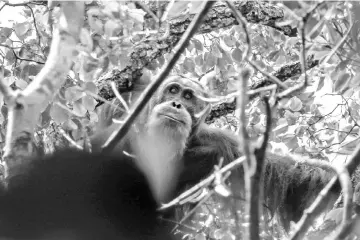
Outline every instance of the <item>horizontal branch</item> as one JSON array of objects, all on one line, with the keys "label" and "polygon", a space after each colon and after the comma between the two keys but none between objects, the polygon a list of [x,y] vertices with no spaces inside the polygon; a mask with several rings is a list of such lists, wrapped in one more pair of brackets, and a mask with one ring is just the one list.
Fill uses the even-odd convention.
[{"label": "horizontal branch", "polygon": [[[290,78],[300,76],[301,72],[301,63],[299,62],[292,63],[294,64],[285,65],[275,72],[270,74],[271,75],[276,77],[282,82],[284,82]],[[223,103],[213,106],[212,110],[206,120],[207,124],[214,122],[215,119],[233,112],[236,108],[236,99],[232,102],[227,102]],[[253,83],[249,86],[249,90],[253,90],[257,89],[273,84],[271,80],[265,77]],[[319,64],[318,60],[313,59],[313,55],[307,58],[307,71]],[[253,95],[252,97],[257,96]]]},{"label": "horizontal branch", "polygon": [[[175,19],[169,22],[169,34],[165,39],[161,39],[164,33],[161,30],[158,37],[153,35],[143,40],[136,45],[130,56],[129,64],[121,70],[113,70],[96,81],[99,89],[99,95],[103,98],[108,100],[115,97],[110,84],[114,80],[120,93],[131,91],[138,80],[142,75],[142,69],[153,62],[159,57],[170,52],[179,40],[189,25],[194,15],[191,15],[187,18]],[[275,22],[283,20],[284,14],[282,9],[274,5],[263,2],[249,1],[247,2],[234,2],[235,6],[250,23],[255,23],[260,24],[274,28],[289,36],[297,36],[297,30],[288,26],[277,27]],[[210,32],[218,29],[230,27],[238,24],[231,10],[224,4],[223,3],[215,5],[205,19],[203,24],[200,28],[197,33],[201,34]],[[157,10],[152,8],[150,9],[154,12]]]}]

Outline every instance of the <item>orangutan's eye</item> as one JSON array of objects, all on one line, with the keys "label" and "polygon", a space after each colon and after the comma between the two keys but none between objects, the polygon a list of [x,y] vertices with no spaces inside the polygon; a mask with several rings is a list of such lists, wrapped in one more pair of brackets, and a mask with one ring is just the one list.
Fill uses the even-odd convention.
[{"label": "orangutan's eye", "polygon": [[173,94],[177,94],[179,91],[179,87],[175,86],[171,86],[169,89],[169,92]]},{"label": "orangutan's eye", "polygon": [[192,99],[193,97],[193,93],[190,91],[186,91],[184,94],[184,98],[188,100]]}]

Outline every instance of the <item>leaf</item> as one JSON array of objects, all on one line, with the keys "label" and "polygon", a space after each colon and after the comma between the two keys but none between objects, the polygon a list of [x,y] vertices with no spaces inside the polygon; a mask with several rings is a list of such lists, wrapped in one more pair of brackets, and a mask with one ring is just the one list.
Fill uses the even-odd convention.
[{"label": "leaf", "polygon": [[268,60],[271,61],[276,61],[276,60],[279,55],[280,51],[278,50],[274,50],[276,51],[272,51],[268,56]]},{"label": "leaf", "polygon": [[297,135],[292,135],[292,137],[287,139],[286,139],[285,143],[288,148],[292,150],[293,150],[299,147],[298,140],[296,136]]},{"label": "leaf", "polygon": [[5,58],[7,61],[7,65],[9,65],[13,64],[16,60],[16,58],[12,50],[10,49],[8,49],[6,53]]},{"label": "leaf", "polygon": [[288,125],[293,125],[295,124],[297,119],[298,119],[298,116],[292,112],[288,110],[285,110],[284,116],[286,119],[288,123]]},{"label": "leaf", "polygon": [[99,62],[95,61],[84,61],[81,67],[82,67],[79,71],[79,78],[82,80],[87,82],[88,81],[92,82],[94,80],[96,72],[99,71],[101,71],[101,69],[99,69]]},{"label": "leaf", "polygon": [[86,124],[85,118],[84,120],[83,118],[80,122],[79,118],[73,117],[72,116],[71,121],[75,124],[76,124],[77,127],[75,128],[79,129],[83,129],[84,125],[84,123]]},{"label": "leaf", "polygon": [[146,68],[153,71],[156,70],[157,66],[158,68],[158,63],[155,61],[153,61],[151,62],[146,65]]},{"label": "leaf", "polygon": [[255,112],[253,115],[252,113],[249,119],[249,123],[252,125],[258,124],[260,121],[261,120],[260,115],[259,113]]},{"label": "leaf", "polygon": [[88,13],[89,17],[88,16],[88,21],[90,26],[93,31],[101,35],[104,31],[103,30],[103,25],[101,21]]},{"label": "leaf", "polygon": [[309,54],[314,54],[314,58],[316,59],[320,59],[325,56],[329,54],[331,50],[332,49],[327,46],[328,45],[321,44],[317,44],[319,45],[314,45],[309,52]]},{"label": "leaf", "polygon": [[207,239],[204,233],[199,233],[195,235],[194,239],[197,240],[206,240]]},{"label": "leaf", "polygon": [[8,76],[10,77],[5,77],[4,80],[3,80],[6,85],[9,86],[14,83],[16,79],[15,78],[14,76]]},{"label": "leaf", "polygon": [[315,91],[317,91],[321,90],[324,85],[325,80],[324,82],[325,77],[323,76],[319,78],[317,90]]},{"label": "leaf", "polygon": [[73,104],[73,111],[76,115],[81,117],[85,116],[87,110],[84,105],[82,99],[80,99],[76,101]]},{"label": "leaf", "polygon": [[347,86],[348,86],[350,75],[348,73],[344,72],[342,72],[338,77],[338,78],[334,84],[334,90],[335,92],[339,92]]},{"label": "leaf", "polygon": [[336,224],[340,224],[342,220],[343,209],[341,208],[336,208],[338,209],[334,209],[329,212],[325,215],[325,221],[328,220],[336,221],[335,222]]},{"label": "leaf", "polygon": [[191,6],[189,10],[189,13],[192,14],[197,14],[199,11],[200,10],[202,1],[191,1]]},{"label": "leaf", "polygon": [[349,85],[353,87],[358,86],[360,85],[360,72],[359,72],[357,73],[356,74],[356,75],[352,77],[352,79],[350,81]]},{"label": "leaf", "polygon": [[[313,40],[322,32],[324,25],[325,21],[320,22],[320,24],[318,27],[317,25],[319,22],[320,21],[315,20],[316,25],[315,25],[313,26],[318,28],[309,36],[311,40]],[[306,29],[310,31],[305,34],[309,34],[311,30],[312,32],[314,28],[307,28],[309,29]]]},{"label": "leaf", "polygon": [[210,53],[206,52],[204,55],[204,59],[206,62],[206,66],[208,69],[212,67],[216,64],[216,59],[214,55]]},{"label": "leaf", "polygon": [[143,72],[142,76],[141,76],[139,84],[142,83],[140,84],[146,83],[144,84],[149,84],[151,82],[152,76],[151,71],[150,71],[146,69],[144,69]]},{"label": "leaf", "polygon": [[259,67],[263,69],[263,68],[267,67],[266,66],[263,61],[259,60],[255,61],[255,62]]},{"label": "leaf", "polygon": [[190,72],[194,72],[195,68],[195,64],[194,63],[190,58],[186,58],[184,61],[183,66],[186,71]]},{"label": "leaf", "polygon": [[188,5],[190,1],[178,1],[173,4],[173,5],[169,10],[168,15],[168,19],[174,18],[183,14],[183,13],[188,7]]},{"label": "leaf", "polygon": [[342,149],[351,153],[356,149],[359,144],[359,139],[349,138],[351,139],[345,139],[347,140],[343,142],[343,146]]},{"label": "leaf", "polygon": [[200,55],[196,56],[195,59],[195,64],[201,66],[204,64],[203,57],[201,53]]},{"label": "leaf", "polygon": [[92,92],[90,93],[96,94],[98,93],[98,89],[95,83],[91,82],[85,82],[84,86],[84,90],[87,91]]},{"label": "leaf", "polygon": [[28,82],[29,80],[29,65],[27,61],[23,66],[22,64],[22,71],[20,73],[20,78],[25,81]]},{"label": "leaf", "polygon": [[222,51],[222,56],[224,57],[222,57],[227,63],[232,65],[233,63],[232,57],[230,56],[230,52],[226,51],[222,50],[224,49],[219,49]]},{"label": "leaf", "polygon": [[235,48],[232,52],[231,55],[234,60],[238,62],[241,62],[242,60],[242,54],[243,54],[241,50],[239,48]]},{"label": "leaf", "polygon": [[[0,114],[0,124],[3,124],[5,119],[4,115]],[[4,142],[4,139],[2,138],[2,134],[0,134],[0,141],[3,142]]]},{"label": "leaf", "polygon": [[4,77],[8,77],[11,76],[11,71],[7,70],[9,69],[4,68]]},{"label": "leaf", "polygon": [[129,16],[134,20],[139,23],[143,23],[144,21],[144,16],[147,14],[141,9],[129,9],[128,12]]},{"label": "leaf", "polygon": [[192,41],[196,49],[200,51],[203,51],[203,44],[197,39],[193,39]]},{"label": "leaf", "polygon": [[52,118],[57,124],[61,124],[68,120],[70,114],[69,113],[69,112],[56,104],[51,105],[50,114]]},{"label": "leaf", "polygon": [[74,130],[78,129],[78,126],[74,123],[75,122],[71,120],[73,119],[68,119],[68,120],[64,122],[62,126],[65,130],[70,131],[70,130]]},{"label": "leaf", "polygon": [[354,91],[353,88],[351,88],[348,86],[346,87],[341,91],[341,95],[343,95],[343,97],[348,98],[349,98],[353,95]]},{"label": "leaf", "polygon": [[231,35],[225,35],[223,38],[224,43],[229,47],[233,47],[235,45],[236,41],[236,39]]},{"label": "leaf", "polygon": [[0,29],[0,43],[2,43],[7,40],[10,36],[13,30],[11,28],[3,27],[1,28]]},{"label": "leaf", "polygon": [[94,123],[99,121],[98,114],[96,112],[92,111],[90,112],[89,113],[91,123]]},{"label": "leaf", "polygon": [[160,69],[164,64],[165,63],[165,59],[163,55],[162,55],[157,59],[159,63],[159,64]]},{"label": "leaf", "polygon": [[16,86],[22,90],[23,90],[27,87],[28,83],[20,78],[17,78],[15,81]]},{"label": "leaf", "polygon": [[220,58],[222,57],[222,54],[220,50],[219,51],[219,46],[216,42],[211,48],[211,52],[215,57]]},{"label": "leaf", "polygon": [[[120,69],[124,69],[130,62],[130,57],[126,54],[122,54],[119,56],[120,68]],[[154,60],[155,68],[160,65],[155,61]]]},{"label": "leaf", "polygon": [[339,35],[336,31],[335,27],[334,26],[331,22],[333,20],[327,20],[327,21],[323,21],[323,25],[326,22],[326,28],[328,31],[330,39],[332,44],[335,44],[339,42],[341,37],[341,35]]},{"label": "leaf", "polygon": [[24,35],[26,34],[30,27],[30,24],[28,22],[24,22],[22,23],[18,23],[14,25],[15,34],[21,39],[23,36]]},{"label": "leaf", "polygon": [[65,92],[65,99],[70,102],[76,101],[84,96],[85,94],[80,87],[76,86],[72,86],[72,87],[67,88]]},{"label": "leaf", "polygon": [[84,107],[86,107],[84,108],[90,112],[94,110],[97,103],[97,101],[92,97],[87,95],[82,98]]},{"label": "leaf", "polygon": [[38,64],[32,64],[28,66],[28,70],[29,76],[36,76],[41,70],[43,66],[42,66]]},{"label": "leaf", "polygon": [[85,46],[86,49],[90,52],[93,48],[93,39],[91,37],[90,33],[86,28],[82,28],[80,32],[80,40],[81,44]]},{"label": "leaf", "polygon": [[111,19],[107,21],[104,26],[104,30],[106,35],[110,37],[113,36],[113,33],[115,29],[119,27],[119,24],[113,20],[111,20]]},{"label": "leaf", "polygon": [[227,62],[226,61],[224,58],[218,58],[217,63],[217,65],[222,71],[226,71]]},{"label": "leaf", "polygon": [[49,126],[51,120],[51,116],[50,111],[52,107],[52,104],[48,104],[48,105],[45,110],[41,113],[40,118],[40,120],[38,122],[38,126],[42,128],[44,128],[48,126]]},{"label": "leaf", "polygon": [[282,54],[285,54],[283,50],[281,50],[279,56],[276,61],[275,64],[278,65],[282,65],[286,62],[286,58],[285,55]]},{"label": "leaf", "polygon": [[280,118],[277,123],[277,127],[274,128],[273,131],[275,135],[278,135],[287,131],[288,127],[288,123],[286,119],[284,118]]},{"label": "leaf", "polygon": [[298,98],[295,96],[292,98],[291,98],[288,106],[291,111],[296,112],[301,110],[303,106],[302,103],[302,101]]}]

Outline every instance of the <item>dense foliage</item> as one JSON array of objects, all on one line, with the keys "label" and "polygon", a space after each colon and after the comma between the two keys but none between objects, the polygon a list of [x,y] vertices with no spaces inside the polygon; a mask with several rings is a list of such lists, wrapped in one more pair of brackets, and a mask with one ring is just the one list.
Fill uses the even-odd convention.
[{"label": "dense foliage", "polygon": [[[194,78],[199,78],[213,95],[213,110],[209,124],[238,131],[238,114],[235,110],[234,97],[237,90],[239,72],[245,67],[253,67],[249,91],[256,92],[247,106],[247,129],[253,139],[258,139],[265,131],[266,111],[261,96],[270,93],[263,88],[271,84],[268,74],[274,76],[290,88],[307,79],[308,85],[303,89],[280,99],[277,108],[273,113],[273,127],[270,133],[269,148],[275,152],[289,152],[317,158],[341,165],[359,144],[360,116],[359,32],[360,28],[359,14],[360,6],[357,2],[327,2],[320,4],[312,2],[285,2],[235,4],[247,21],[248,33],[234,19],[230,10],[223,4],[214,5],[213,10],[197,34],[191,41],[172,72]],[[201,1],[175,1],[169,8],[167,2],[105,2],[86,1],[86,22],[80,33],[80,43],[76,48],[80,53],[74,62],[65,83],[51,101],[43,104],[43,110],[37,124],[35,139],[48,152],[59,146],[73,144],[92,132],[98,120],[98,104],[109,104],[115,94],[111,85],[112,80],[118,91],[126,97],[127,104],[131,105],[134,99],[125,93],[138,91],[158,73],[171,56],[171,51],[187,27],[194,14],[198,13]],[[33,80],[44,66],[50,50],[54,24],[58,22],[59,7],[54,3],[49,7],[46,2],[34,1],[19,3],[4,1],[0,5],[0,61],[5,83],[13,89],[24,90]],[[219,211],[227,204],[214,198],[207,204],[203,204],[193,227],[199,232],[188,236],[197,239],[234,239],[241,236],[241,228],[236,227],[236,218],[230,209]],[[261,238],[266,239],[278,239],[284,235],[274,223],[264,224]],[[7,122],[7,105],[0,94],[1,120],[0,142],[4,145]],[[302,46],[305,50],[307,74],[300,75],[303,63],[301,59]],[[245,52],[251,47],[249,57]],[[270,96],[276,91],[272,88]],[[246,221],[240,226],[246,226]]]}]

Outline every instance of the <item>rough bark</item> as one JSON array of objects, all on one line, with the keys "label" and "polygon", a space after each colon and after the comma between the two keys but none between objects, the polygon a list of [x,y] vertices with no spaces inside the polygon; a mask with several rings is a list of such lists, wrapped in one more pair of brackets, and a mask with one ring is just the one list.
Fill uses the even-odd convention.
[{"label": "rough bark", "polygon": [[[109,84],[110,81],[115,81],[120,92],[124,92],[131,91],[139,78],[141,77],[143,68],[155,61],[158,57],[170,52],[185,31],[194,16],[192,14],[188,17],[175,19],[170,22],[170,34],[164,39],[159,38],[155,40],[145,39],[134,46],[134,50],[130,55],[129,65],[121,70],[113,70],[109,73],[105,75],[97,81],[100,96],[108,100],[114,97],[114,95]],[[288,26],[276,27],[275,23],[282,20],[284,16],[282,9],[271,4],[263,2],[250,1],[248,2],[236,2],[235,4],[239,11],[246,17],[247,21],[260,24],[274,28],[289,36],[297,36],[297,30]],[[221,3],[214,6],[212,10],[208,14],[198,33],[207,33],[217,29],[229,27],[238,24],[230,9],[225,5]],[[163,34],[160,30],[159,37]],[[152,39],[157,37],[151,36]]]},{"label": "rough bark", "polygon": [[[8,178],[14,177],[20,174],[24,171],[24,163],[29,160],[28,156],[36,152],[36,148],[34,144],[34,130],[38,121],[41,112],[65,81],[68,72],[74,59],[78,53],[76,47],[79,39],[78,35],[83,25],[84,4],[80,2],[65,2],[61,4],[61,11],[58,17],[63,20],[54,28],[53,38],[49,55],[45,65],[33,81],[20,93],[12,93],[8,101],[8,120],[3,160],[5,168],[5,177]],[[72,12],[78,13],[71,15],[67,13]]]},{"label": "rough bark", "polygon": [[[280,80],[283,82],[288,79],[294,77],[300,76],[301,72],[301,63],[299,62],[295,62],[295,63],[287,65],[285,65],[278,70],[274,73],[270,74],[274,76],[275,76]],[[270,85],[272,82],[267,78],[263,78],[258,81],[252,82],[250,89],[254,90],[262,87]],[[310,55],[307,59],[307,68],[308,70],[318,65],[319,61],[314,59],[314,55]]]},{"label": "rough bark", "polygon": [[[270,74],[276,77],[283,82],[292,77],[300,76],[301,70],[301,62],[295,62],[295,63],[284,66],[275,72]],[[215,119],[225,115],[233,112],[236,108],[236,99],[232,102],[228,103],[224,103],[214,106],[210,114],[205,121],[209,124],[215,121]],[[266,77],[252,83],[249,90],[253,90],[272,84],[272,82]],[[311,55],[307,60],[307,68],[308,70],[318,65],[319,61],[314,59]]]}]

